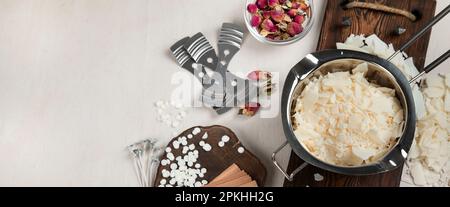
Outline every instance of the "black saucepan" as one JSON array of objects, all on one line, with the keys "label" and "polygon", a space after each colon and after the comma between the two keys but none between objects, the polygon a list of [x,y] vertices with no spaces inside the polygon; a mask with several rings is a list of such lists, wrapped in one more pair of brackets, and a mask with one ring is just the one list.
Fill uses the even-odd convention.
[{"label": "black saucepan", "polygon": [[[328,50],[309,54],[296,65],[291,70],[286,79],[282,93],[281,111],[283,128],[287,141],[273,153],[272,158],[274,164],[283,174],[288,180],[292,180],[294,176],[309,164],[336,173],[350,175],[368,175],[386,172],[394,169],[402,165],[407,157],[409,151],[414,138],[416,121],[415,105],[410,84],[415,83],[416,80],[436,67],[450,56],[450,50],[436,60],[424,69],[425,70],[409,82],[399,69],[389,61],[393,57],[410,46],[414,41],[420,37],[442,18],[450,12],[450,6],[448,6],[440,13],[418,33],[400,48],[400,50],[387,59],[380,58],[376,56],[360,52],[345,50]],[[339,166],[322,161],[310,153],[298,140],[294,132],[292,121],[293,110],[296,99],[310,79],[321,74],[326,74],[330,72],[343,71],[349,71],[362,62],[367,62],[369,67],[366,78],[372,81],[376,81],[379,85],[395,89],[397,98],[398,98],[403,108],[405,121],[401,137],[398,137],[395,146],[381,159],[377,162],[359,166]],[[283,170],[276,160],[276,154],[288,144],[291,146],[293,150],[305,163],[299,167],[290,174]]]}]

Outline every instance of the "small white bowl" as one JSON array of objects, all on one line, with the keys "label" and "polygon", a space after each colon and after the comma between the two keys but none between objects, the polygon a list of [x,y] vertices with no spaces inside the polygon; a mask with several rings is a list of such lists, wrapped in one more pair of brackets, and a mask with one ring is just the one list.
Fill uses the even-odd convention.
[{"label": "small white bowl", "polygon": [[244,8],[244,17],[246,25],[252,36],[259,41],[266,44],[275,45],[288,45],[294,43],[298,41],[307,35],[307,34],[311,29],[314,23],[314,9],[313,0],[309,0],[310,8],[310,16],[307,17],[309,18],[305,18],[305,22],[302,24],[303,28],[303,31],[299,34],[286,40],[273,40],[265,37],[259,34],[258,30],[254,27],[253,28],[250,22],[251,22],[252,15],[247,11],[247,7],[248,5],[256,2],[256,0],[247,0],[247,1]]}]

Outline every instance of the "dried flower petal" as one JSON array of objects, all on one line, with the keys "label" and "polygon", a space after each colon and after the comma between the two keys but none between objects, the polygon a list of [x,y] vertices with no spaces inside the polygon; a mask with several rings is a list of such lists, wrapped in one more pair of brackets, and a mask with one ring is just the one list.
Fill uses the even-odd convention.
[{"label": "dried flower petal", "polygon": [[250,117],[255,115],[259,110],[261,105],[258,103],[247,103],[246,105],[239,110],[239,114],[242,115],[248,116]]},{"label": "dried flower petal", "polygon": [[262,29],[260,32],[260,35],[264,37],[271,38],[272,40],[271,35],[272,33],[266,30]]},{"label": "dried flower petal", "polygon": [[277,26],[280,30],[285,31],[287,30],[287,25],[288,27],[287,23],[283,22],[279,22],[281,23],[277,24]]},{"label": "dried flower petal", "polygon": [[306,11],[308,9],[308,5],[307,5],[304,3],[300,3],[300,4],[299,8],[304,11]]},{"label": "dried flower petal", "polygon": [[290,1],[286,1],[286,5],[288,8],[292,8],[292,2]]},{"label": "dried flower petal", "polygon": [[247,7],[248,12],[252,14],[255,14],[258,10],[258,8],[256,4],[249,4]]},{"label": "dried flower petal", "polygon": [[286,23],[292,22],[291,16],[290,18],[288,15],[284,15],[284,17],[283,21],[288,22]]}]

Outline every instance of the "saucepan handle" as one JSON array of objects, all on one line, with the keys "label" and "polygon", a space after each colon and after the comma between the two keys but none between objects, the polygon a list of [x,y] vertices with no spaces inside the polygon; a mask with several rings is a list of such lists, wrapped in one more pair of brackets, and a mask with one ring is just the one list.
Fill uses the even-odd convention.
[{"label": "saucepan handle", "polygon": [[437,23],[443,18],[450,12],[450,5],[447,6],[447,7],[438,14],[429,22],[417,33],[409,40],[401,46],[399,50],[392,54],[387,60],[391,60],[399,54],[411,46],[414,42],[425,34]]},{"label": "saucepan handle", "polygon": [[294,176],[300,172],[302,170],[309,164],[305,162],[294,170],[291,174],[289,174],[286,172],[288,171],[283,169],[276,159],[276,155],[285,147],[287,146],[288,142],[289,141],[285,141],[282,145],[275,150],[272,155],[272,159],[273,163],[277,168],[285,177],[287,180],[292,181],[293,181]]}]

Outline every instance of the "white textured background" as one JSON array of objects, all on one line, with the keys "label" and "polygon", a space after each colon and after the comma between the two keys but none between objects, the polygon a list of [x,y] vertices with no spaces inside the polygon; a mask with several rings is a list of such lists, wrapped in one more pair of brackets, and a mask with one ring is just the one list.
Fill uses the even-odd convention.
[{"label": "white textured background", "polygon": [[[215,46],[218,30],[223,22],[242,23],[244,0],[211,1],[201,0],[178,0],[166,1],[144,0],[0,0],[0,186],[137,186],[137,181],[125,147],[135,141],[149,137],[158,138],[165,142],[169,140],[173,130],[156,122],[157,114],[153,106],[154,102],[161,99],[166,100],[170,98],[170,90],[176,86],[170,84],[171,75],[180,70],[168,51],[169,46],[182,37],[202,31]],[[242,119],[231,113],[219,117],[207,109],[193,109],[181,129],[197,125],[221,124],[233,129],[246,146],[258,155],[268,169],[268,186],[280,186],[283,180],[280,173],[276,172],[270,161],[270,154],[284,139],[279,117],[271,119]],[[315,49],[322,19],[325,1],[319,0],[316,3],[317,21],[313,29],[305,39],[291,46],[279,47],[266,46],[247,36],[243,48],[230,65],[230,69],[237,68],[244,71],[261,68],[280,72],[282,81],[289,69],[305,55]],[[449,48],[450,19],[448,17],[433,30],[429,48],[427,62],[431,61]],[[438,11],[449,4],[450,0],[438,0]],[[450,61],[441,66],[438,70],[449,72]],[[285,150],[280,157],[286,165],[289,150]]]}]

